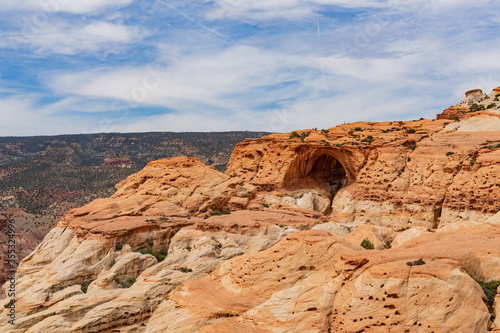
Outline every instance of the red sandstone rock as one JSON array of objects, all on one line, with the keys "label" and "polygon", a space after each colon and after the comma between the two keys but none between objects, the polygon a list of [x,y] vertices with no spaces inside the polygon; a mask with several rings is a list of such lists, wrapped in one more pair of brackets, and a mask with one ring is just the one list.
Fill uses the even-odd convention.
[{"label": "red sandstone rock", "polygon": [[483,93],[481,89],[472,89],[474,90],[470,90],[465,93],[465,96],[468,97],[474,95],[483,95]]},{"label": "red sandstone rock", "polygon": [[[360,332],[483,332],[496,326],[490,319],[490,310],[498,313],[498,296],[494,309],[488,309],[481,289],[474,279],[486,281],[500,280],[500,178],[500,123],[494,108],[488,112],[469,113],[459,121],[437,120],[346,124],[325,130],[307,130],[244,141],[235,148],[225,175],[193,158],[181,157],[150,162],[146,168],[118,184],[114,195],[69,212],[36,249],[22,261],[17,274],[17,327],[8,324],[5,309],[0,319],[0,331],[13,333],[122,332]],[[461,112],[467,103],[495,95],[476,91],[442,117]],[[365,250],[359,245],[365,238],[374,243],[376,250]],[[127,278],[136,282],[128,288],[120,288]],[[148,250],[151,254],[132,252],[138,249]],[[392,240],[395,248],[386,249]]]}]

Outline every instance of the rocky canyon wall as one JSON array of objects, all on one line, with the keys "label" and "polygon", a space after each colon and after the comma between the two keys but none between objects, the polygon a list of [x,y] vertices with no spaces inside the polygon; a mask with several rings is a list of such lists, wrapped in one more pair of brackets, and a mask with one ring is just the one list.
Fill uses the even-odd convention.
[{"label": "rocky canyon wall", "polygon": [[[469,112],[462,118],[426,120],[347,124],[328,129],[299,131],[243,141],[235,148],[225,175],[193,158],[179,157],[150,162],[144,169],[118,184],[116,193],[109,198],[97,200],[67,213],[31,254],[22,260],[15,276],[16,294],[14,299],[8,296],[9,285],[4,285],[0,321],[0,333],[54,333],[253,332],[482,332],[500,330],[498,320],[500,296],[494,289],[500,279],[500,126],[493,109],[487,113]],[[15,325],[9,323],[12,306],[15,313]],[[476,92],[472,95],[477,102],[484,98]]]},{"label": "rocky canyon wall", "polygon": [[[395,227],[400,230],[415,226],[433,228],[457,221],[484,221],[500,209],[500,115],[495,115],[493,110],[488,114],[474,112],[462,119],[419,120],[402,122],[386,122],[376,123],[360,122],[322,130],[316,129],[283,134],[276,134],[257,139],[248,139],[237,145],[232,155],[226,171],[227,175],[243,179],[258,188],[258,196],[271,204],[300,206],[332,215],[336,220],[356,225],[371,224]],[[320,163],[326,157],[335,160],[342,170],[335,170],[336,166]],[[318,175],[317,169],[324,175]]]}]

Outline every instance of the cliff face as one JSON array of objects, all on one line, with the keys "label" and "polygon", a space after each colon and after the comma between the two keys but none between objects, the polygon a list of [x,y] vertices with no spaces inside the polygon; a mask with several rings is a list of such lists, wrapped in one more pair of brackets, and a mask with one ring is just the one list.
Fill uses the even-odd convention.
[{"label": "cliff face", "polygon": [[447,119],[373,123],[362,122],[338,126],[334,128],[272,135],[258,139],[248,139],[237,145],[226,170],[227,175],[244,179],[257,187],[261,198],[270,203],[295,205],[313,209],[332,215],[337,220],[358,225],[367,223],[394,227],[400,230],[419,225],[433,228],[460,220],[484,221],[500,209],[499,167],[500,155],[500,118],[492,111],[488,114],[472,114],[460,121],[451,121]]},{"label": "cliff face", "polygon": [[[16,276],[16,325],[8,324],[10,309],[5,309],[0,318],[0,331],[17,333],[118,332],[400,332],[484,332],[497,326],[492,313],[498,313],[499,305],[491,290],[489,303],[477,281],[500,281],[500,217],[499,208],[500,128],[495,114],[471,114],[459,121],[442,119],[395,122],[346,124],[329,129],[276,134],[237,144],[225,175],[193,158],[179,157],[151,162],[141,171],[118,184],[116,193],[107,199],[99,199],[66,214],[33,253],[22,260]],[[9,305],[8,296],[0,305]],[[5,285],[3,291],[6,297],[9,286]]]}]

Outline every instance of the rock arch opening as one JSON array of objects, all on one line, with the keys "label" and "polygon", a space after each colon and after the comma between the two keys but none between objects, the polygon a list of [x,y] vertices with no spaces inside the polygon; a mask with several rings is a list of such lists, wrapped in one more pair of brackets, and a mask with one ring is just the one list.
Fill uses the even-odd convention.
[{"label": "rock arch opening", "polygon": [[306,177],[310,178],[315,183],[315,187],[323,190],[329,193],[332,200],[340,189],[347,184],[347,178],[346,171],[341,163],[331,155],[323,154],[313,161],[311,168]]},{"label": "rock arch opening", "polygon": [[352,178],[349,172],[335,155],[330,152],[324,151],[318,151],[304,160],[292,166],[288,171],[285,181],[286,187],[289,192],[289,196],[293,197],[292,204],[309,209],[312,209],[326,214],[330,213],[333,200],[339,191],[348,184],[350,179]]}]

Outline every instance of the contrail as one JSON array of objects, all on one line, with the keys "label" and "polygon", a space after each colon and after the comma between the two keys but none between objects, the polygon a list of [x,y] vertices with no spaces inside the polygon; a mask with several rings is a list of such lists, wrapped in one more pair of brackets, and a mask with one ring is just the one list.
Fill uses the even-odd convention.
[{"label": "contrail", "polygon": [[230,37],[223,34],[222,34],[216,30],[205,25],[199,21],[193,19],[189,16],[170,5],[158,0],[157,2],[163,5],[181,15],[189,21],[202,28],[224,39],[226,39],[232,42],[234,42],[234,40]]},{"label": "contrail", "polygon": [[318,41],[321,42],[321,35],[319,22],[319,18],[317,16],[317,31]]},{"label": "contrail", "polygon": [[[319,18],[317,16],[317,30],[318,42],[322,43],[321,42],[321,34],[319,22]],[[321,67],[321,68],[323,80],[325,80],[325,74],[322,62],[321,65],[320,63]]]}]

